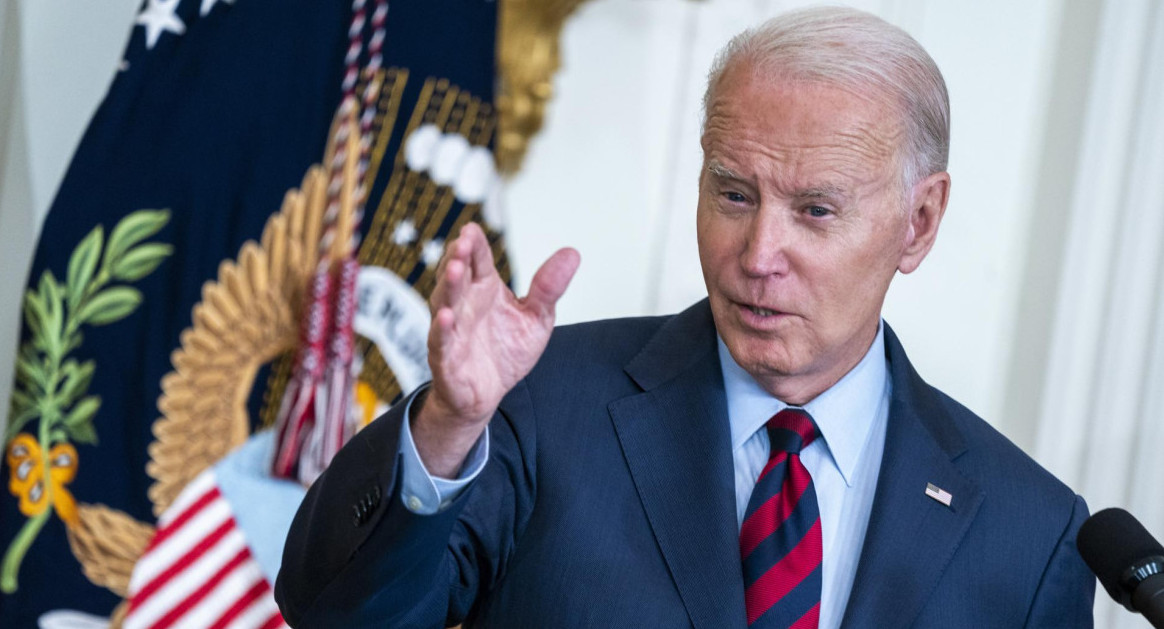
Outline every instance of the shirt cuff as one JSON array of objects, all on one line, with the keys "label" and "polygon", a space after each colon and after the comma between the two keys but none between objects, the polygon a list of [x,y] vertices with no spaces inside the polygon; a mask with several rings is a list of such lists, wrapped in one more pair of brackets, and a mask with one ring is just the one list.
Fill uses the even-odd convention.
[{"label": "shirt cuff", "polygon": [[407,510],[420,515],[432,515],[447,508],[480,473],[488,459],[489,441],[488,426],[468,454],[457,479],[446,479],[432,476],[423,464],[412,437],[410,428],[411,408],[418,395],[429,387],[425,385],[412,394],[406,406],[400,434],[400,451],[403,463],[401,483],[401,498]]}]

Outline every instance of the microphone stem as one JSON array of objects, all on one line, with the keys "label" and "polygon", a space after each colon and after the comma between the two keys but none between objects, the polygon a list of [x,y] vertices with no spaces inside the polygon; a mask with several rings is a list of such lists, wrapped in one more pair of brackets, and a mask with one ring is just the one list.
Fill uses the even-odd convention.
[{"label": "microphone stem", "polygon": [[1149,577],[1137,586],[1132,596],[1133,607],[1137,610],[1157,629],[1164,629],[1164,574],[1156,574]]}]

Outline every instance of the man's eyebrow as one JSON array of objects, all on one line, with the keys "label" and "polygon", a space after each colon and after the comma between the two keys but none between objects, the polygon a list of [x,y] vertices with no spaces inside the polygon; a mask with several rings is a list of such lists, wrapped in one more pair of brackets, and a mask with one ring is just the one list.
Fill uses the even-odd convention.
[{"label": "man's eyebrow", "polygon": [[[826,199],[846,196],[845,190],[842,186],[831,183],[825,183],[800,190],[795,194],[795,198],[808,199]],[[711,160],[707,167],[707,171],[716,176],[721,178],[745,182],[749,181],[748,178],[715,160]]]},{"label": "man's eyebrow", "polygon": [[834,184],[823,184],[825,185],[816,186],[804,189],[798,192],[796,196],[800,198],[810,199],[831,198],[841,196],[845,196],[845,192],[842,187]]},{"label": "man's eyebrow", "polygon": [[725,166],[717,161],[713,160],[708,165],[707,170],[714,175],[723,178],[742,181],[746,181],[747,178]]}]

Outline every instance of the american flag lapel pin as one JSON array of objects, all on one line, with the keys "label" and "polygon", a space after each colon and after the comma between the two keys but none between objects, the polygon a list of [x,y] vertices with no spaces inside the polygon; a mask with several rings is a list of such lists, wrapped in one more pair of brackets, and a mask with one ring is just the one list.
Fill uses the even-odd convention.
[{"label": "american flag lapel pin", "polygon": [[929,497],[946,506],[947,507],[951,507],[952,498],[952,494],[938,487],[931,483],[927,483],[925,494]]}]

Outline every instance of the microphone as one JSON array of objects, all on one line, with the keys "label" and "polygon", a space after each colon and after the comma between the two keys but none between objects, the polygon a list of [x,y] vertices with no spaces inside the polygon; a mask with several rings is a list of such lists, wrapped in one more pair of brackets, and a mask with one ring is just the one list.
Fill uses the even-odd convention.
[{"label": "microphone", "polygon": [[1077,537],[1077,547],[1083,559],[1113,599],[1131,611],[1141,613],[1155,628],[1164,628],[1164,548],[1143,526],[1136,518],[1123,509],[1109,508],[1096,513],[1083,523]]}]

